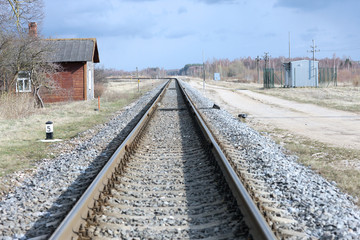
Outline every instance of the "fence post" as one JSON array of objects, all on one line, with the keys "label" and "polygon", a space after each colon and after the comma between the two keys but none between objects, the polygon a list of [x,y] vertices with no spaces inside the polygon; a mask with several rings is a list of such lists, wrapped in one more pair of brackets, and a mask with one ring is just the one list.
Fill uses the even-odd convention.
[{"label": "fence post", "polygon": [[337,71],[337,67],[335,70],[335,86],[337,86],[337,74],[338,76]]},{"label": "fence post", "polygon": [[[330,75],[329,68],[327,68],[327,78],[329,83],[330,83]],[[328,84],[328,85],[329,85],[330,84]]]}]

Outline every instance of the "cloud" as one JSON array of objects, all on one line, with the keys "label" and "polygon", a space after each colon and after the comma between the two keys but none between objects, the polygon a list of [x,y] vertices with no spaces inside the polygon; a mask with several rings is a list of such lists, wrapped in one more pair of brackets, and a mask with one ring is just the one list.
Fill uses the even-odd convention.
[{"label": "cloud", "polygon": [[236,3],[239,1],[235,0],[196,0],[199,2],[203,2],[207,4],[229,4]]},{"label": "cloud", "polygon": [[[64,0],[60,1],[50,0],[44,0],[46,7],[43,34],[47,37],[97,37],[103,63],[108,64],[112,67],[131,69],[155,65],[165,67],[182,66],[189,62],[201,61],[201,49],[209,58],[216,57],[234,58],[247,55],[255,56],[265,51],[271,52],[273,56],[287,54],[287,31],[291,32],[293,54],[301,56],[308,50],[311,43],[311,39],[315,39],[320,48],[326,48],[326,42],[335,36],[339,39],[331,41],[333,48],[346,44],[350,46],[356,45],[360,35],[354,31],[360,23],[360,15],[357,11],[360,7],[360,0],[258,0],[254,1],[244,0],[187,0],[179,1],[157,0]],[[351,57],[360,56],[359,51],[352,53]],[[174,59],[171,55],[180,56]],[[349,36],[349,32],[356,36]]]},{"label": "cloud", "polygon": [[182,7],[179,8],[177,12],[179,13],[177,14],[182,14],[187,12],[187,8],[186,8],[182,6]]},{"label": "cloud", "polygon": [[266,33],[264,35],[265,38],[272,38],[277,37],[277,34],[270,32]]},{"label": "cloud", "polygon": [[321,31],[320,30],[318,27],[314,27],[314,28],[307,29],[305,33],[301,34],[301,38],[305,41],[310,41],[308,40],[313,39],[317,37]]},{"label": "cloud", "polygon": [[[304,11],[314,11],[327,8],[332,5],[337,3],[340,1],[334,0],[315,0],[317,1],[311,0],[278,0],[274,5],[274,7],[281,7],[298,9]],[[342,4],[344,4],[344,2],[355,1],[353,0],[342,0]]]},{"label": "cloud", "polygon": [[177,32],[173,32],[166,35],[166,38],[173,39],[178,39],[187,37],[193,35],[193,33],[188,31],[180,32],[182,31],[175,31]]},{"label": "cloud", "polygon": [[47,19],[44,30],[47,36],[60,37],[66,36],[83,37],[99,37],[116,36],[127,39],[135,39],[133,38],[147,39],[152,38],[158,34],[158,18],[153,17],[159,13],[148,10],[146,5],[142,4],[136,7],[129,3],[108,1],[105,3],[100,4],[99,1],[89,0],[89,5],[82,2],[64,0],[64,2],[48,2]]},{"label": "cloud", "polygon": [[129,2],[150,2],[159,1],[157,0],[124,0],[122,1]]},{"label": "cloud", "polygon": [[96,21],[86,24],[76,25],[76,22],[70,21],[61,27],[57,29],[57,34],[63,35],[64,34],[70,34],[75,35],[78,37],[100,37],[115,36],[127,39],[139,38],[142,39],[148,39],[152,38],[156,35],[156,31],[153,31],[151,21],[147,22],[136,23],[132,23],[126,24],[122,23],[104,24],[104,22],[96,22]]}]

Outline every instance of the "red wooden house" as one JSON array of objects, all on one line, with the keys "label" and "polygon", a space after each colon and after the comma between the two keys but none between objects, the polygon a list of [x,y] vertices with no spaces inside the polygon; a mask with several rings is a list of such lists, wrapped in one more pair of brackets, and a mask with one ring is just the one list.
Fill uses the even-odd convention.
[{"label": "red wooden house", "polygon": [[94,64],[100,62],[96,38],[79,38],[77,39],[49,39],[49,45],[53,51],[51,59],[52,62],[60,64],[62,68],[62,71],[56,74],[55,79],[59,88],[49,91],[45,89],[41,90],[41,95],[45,103],[78,100],[86,100],[94,98]]}]

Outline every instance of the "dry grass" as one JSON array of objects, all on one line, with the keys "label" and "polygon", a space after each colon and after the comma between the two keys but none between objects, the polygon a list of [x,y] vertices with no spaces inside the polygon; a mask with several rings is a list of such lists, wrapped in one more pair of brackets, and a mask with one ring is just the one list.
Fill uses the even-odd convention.
[{"label": "dry grass", "polygon": [[262,90],[257,90],[257,92],[266,94],[271,95],[285,99],[305,103],[309,103],[321,106],[335,109],[340,110],[354,112],[360,112],[360,104],[358,104],[360,101],[360,87],[330,87],[328,88],[277,88]]},{"label": "dry grass", "polygon": [[[254,91],[260,93],[274,96],[288,100],[295,101],[303,103],[309,103],[321,106],[335,109],[340,110],[360,113],[360,87],[348,86],[344,86],[321,88],[280,88],[280,87],[269,89],[263,89],[263,86],[261,84],[251,83],[242,83],[231,81],[213,81],[211,80],[206,82],[213,85],[215,85],[228,88],[233,90],[242,89],[246,89]],[[360,82],[360,79],[357,81]]]},{"label": "dry grass", "polygon": [[25,117],[18,119],[0,119],[0,155],[0,177],[12,172],[34,167],[42,158],[50,158],[55,156],[50,151],[49,144],[37,141],[45,138],[45,122],[49,120],[54,121],[54,138],[59,138],[65,140],[75,136],[79,133],[98,124],[105,122],[116,112],[128,104],[134,101],[151,88],[151,84],[142,87],[140,92],[137,91],[137,85],[119,85],[110,83],[101,100],[101,111],[93,111],[98,108],[97,99],[90,101],[82,101],[67,103],[52,104],[43,109],[38,109]]},{"label": "dry grass", "polygon": [[18,94],[12,93],[4,93],[0,94],[0,119],[12,119],[21,118],[29,115],[35,112],[36,111],[34,99],[32,95],[30,94],[22,93]]},{"label": "dry grass", "polygon": [[293,154],[298,156],[298,161],[303,164],[310,167],[315,171],[330,181],[334,181],[341,190],[356,198],[355,199],[355,203],[360,206],[360,150],[354,150],[334,147],[330,147],[323,143],[311,140],[311,139],[289,133],[288,131],[276,128],[270,125],[266,125],[262,123],[248,122],[250,126],[262,133],[266,132],[268,136],[288,150],[288,154]]},{"label": "dry grass", "polygon": [[360,74],[358,69],[340,69],[342,70],[338,70],[338,85],[347,86],[359,86],[359,84]]},{"label": "dry grass", "polygon": [[357,76],[357,77],[353,79],[353,86],[356,87],[360,87],[360,76]]},{"label": "dry grass", "polygon": [[105,88],[104,83],[100,82],[96,82],[98,83],[95,83],[94,90],[94,97],[96,98],[101,97],[105,90],[106,90],[106,86]]}]

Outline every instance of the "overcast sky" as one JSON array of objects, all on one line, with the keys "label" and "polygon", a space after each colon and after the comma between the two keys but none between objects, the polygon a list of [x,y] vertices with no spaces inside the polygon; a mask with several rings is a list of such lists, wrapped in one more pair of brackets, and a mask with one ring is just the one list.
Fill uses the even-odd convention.
[{"label": "overcast sky", "polygon": [[137,67],[141,69],[148,67],[162,67],[166,69],[175,69],[183,67],[186,63],[202,63],[203,55],[205,60],[211,60],[215,58],[227,58],[231,60],[242,57],[249,57],[263,56],[265,52],[269,52],[272,57],[289,56],[288,44],[289,40],[289,32],[291,32],[291,57],[298,57],[313,56],[308,52],[313,38],[321,52],[316,54],[319,58],[332,57],[335,52],[338,57],[350,56],[353,60],[360,60],[360,0],[354,0],[182,0],[178,1],[166,0],[45,0],[45,17],[41,32],[43,36],[55,38],[97,38],[101,64],[106,67],[133,71]]}]

